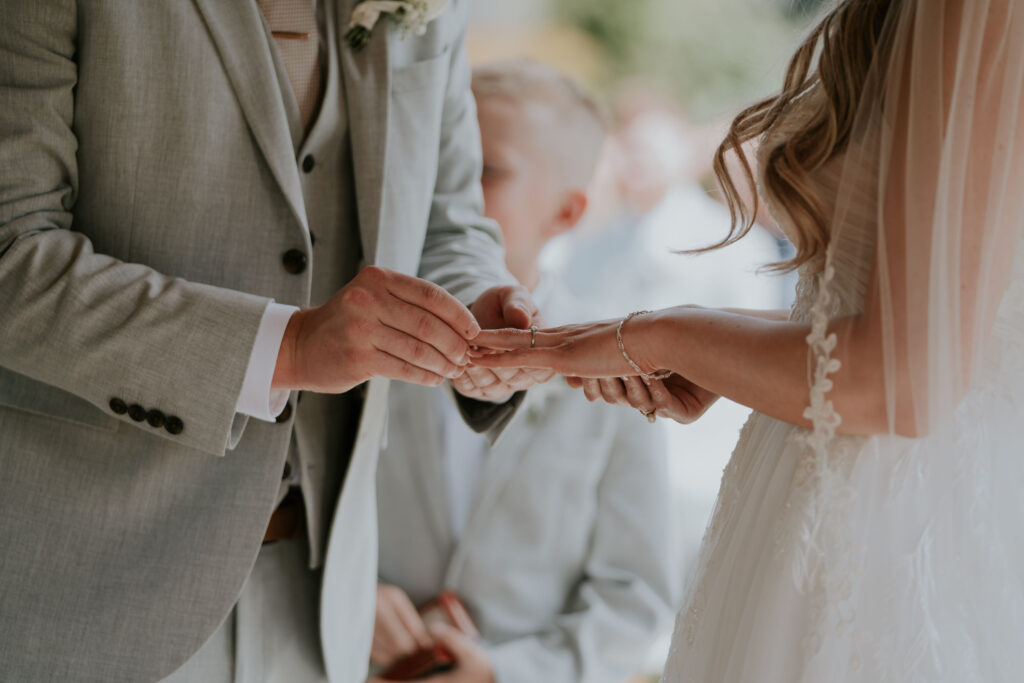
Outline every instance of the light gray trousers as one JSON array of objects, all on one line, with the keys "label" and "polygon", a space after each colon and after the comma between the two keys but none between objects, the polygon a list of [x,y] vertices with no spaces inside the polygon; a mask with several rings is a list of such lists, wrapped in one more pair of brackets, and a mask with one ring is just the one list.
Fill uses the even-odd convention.
[{"label": "light gray trousers", "polygon": [[320,572],[308,569],[308,545],[304,538],[275,542],[263,546],[235,607],[218,629],[195,655],[162,683],[327,683],[320,650],[318,624]]}]

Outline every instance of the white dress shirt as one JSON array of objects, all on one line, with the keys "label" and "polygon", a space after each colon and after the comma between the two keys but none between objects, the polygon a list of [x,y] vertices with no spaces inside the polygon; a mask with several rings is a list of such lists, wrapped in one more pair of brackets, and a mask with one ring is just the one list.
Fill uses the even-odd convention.
[{"label": "white dress shirt", "polygon": [[235,411],[255,418],[267,421],[274,421],[277,415],[283,410],[290,392],[284,389],[272,390],[271,385],[278,354],[286,327],[292,315],[299,310],[297,307],[279,304],[272,301],[268,305],[261,320]]}]

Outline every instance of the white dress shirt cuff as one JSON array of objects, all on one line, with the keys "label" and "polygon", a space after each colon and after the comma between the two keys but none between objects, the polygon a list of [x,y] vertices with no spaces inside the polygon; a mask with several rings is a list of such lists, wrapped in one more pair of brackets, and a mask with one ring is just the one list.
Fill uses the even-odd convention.
[{"label": "white dress shirt cuff", "polygon": [[289,391],[284,389],[272,390],[271,385],[279,351],[286,327],[292,315],[299,310],[297,307],[279,304],[272,301],[266,307],[258,329],[235,411],[258,419],[272,422],[283,410],[288,398]]}]

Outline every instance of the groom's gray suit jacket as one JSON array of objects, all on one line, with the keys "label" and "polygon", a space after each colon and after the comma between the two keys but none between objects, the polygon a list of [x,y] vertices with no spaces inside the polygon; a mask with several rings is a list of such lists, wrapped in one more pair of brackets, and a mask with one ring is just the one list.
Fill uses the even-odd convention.
[{"label": "groom's gray suit jacket", "polygon": [[[338,682],[361,677],[371,638],[377,551],[373,474],[386,412],[387,381],[370,381],[356,436],[340,399],[306,395],[291,419],[278,424],[245,419],[234,411],[259,323],[268,299],[301,306],[319,303],[349,277],[357,259],[434,279],[468,304],[488,286],[507,281],[497,228],[480,218],[479,142],[463,44],[465,5],[457,1],[420,37],[403,38],[388,21],[381,23],[362,53],[332,41],[323,110],[305,140],[287,81],[254,1],[206,0],[163,2],[4,0],[0,5],[0,455],[0,680],[153,680],[168,674],[193,653],[231,609],[260,546],[293,435],[301,456],[315,563],[324,563],[321,633],[328,673]],[[343,33],[354,1],[340,0],[326,6],[334,37]],[[337,496],[353,441],[344,492]]]}]

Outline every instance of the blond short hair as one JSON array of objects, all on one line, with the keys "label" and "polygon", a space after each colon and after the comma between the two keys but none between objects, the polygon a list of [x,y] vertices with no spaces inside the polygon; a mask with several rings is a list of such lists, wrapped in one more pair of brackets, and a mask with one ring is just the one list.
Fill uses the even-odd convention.
[{"label": "blond short hair", "polygon": [[498,98],[527,107],[534,106],[548,109],[560,126],[549,147],[553,154],[558,155],[569,182],[584,187],[589,184],[597,164],[607,127],[605,115],[597,100],[576,80],[542,63],[525,59],[517,59],[491,63],[474,68],[472,78],[472,91],[478,102]]}]

